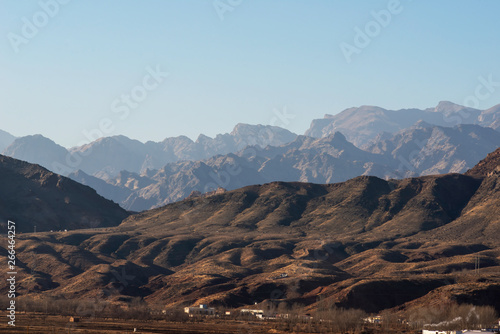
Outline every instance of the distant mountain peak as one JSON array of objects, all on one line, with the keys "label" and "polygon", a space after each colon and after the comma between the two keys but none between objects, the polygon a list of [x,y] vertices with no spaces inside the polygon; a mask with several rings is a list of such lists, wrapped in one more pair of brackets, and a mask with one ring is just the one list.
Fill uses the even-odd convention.
[{"label": "distant mountain peak", "polygon": [[340,131],[336,131],[332,136],[331,134],[332,141],[337,142],[348,142],[346,138]]},{"label": "distant mountain peak", "polygon": [[[358,147],[364,147],[380,133],[385,132],[394,134],[402,130],[414,126],[417,121],[422,120],[429,124],[446,127],[451,127],[461,124],[475,124],[496,129],[500,128],[500,106],[496,106],[484,111],[464,106],[448,101],[441,101],[437,106],[422,110],[417,108],[394,110],[390,110],[375,106],[365,105],[346,109],[334,115],[327,114],[321,119],[314,119],[305,135],[317,138],[326,137],[337,131],[341,131],[349,141]],[[429,127],[424,123],[420,123],[418,127]]]},{"label": "distant mountain peak", "polygon": [[440,101],[436,107],[434,108],[434,112],[438,112],[446,114],[455,113],[463,109],[466,109],[467,107],[448,101]]},{"label": "distant mountain peak", "polygon": [[434,127],[435,125],[429,123],[424,121],[425,120],[420,120],[416,122],[411,128],[421,129],[426,128]]},{"label": "distant mountain peak", "polygon": [[246,130],[248,130],[250,127],[250,125],[245,123],[239,123],[235,125],[233,129],[230,133],[230,134],[234,136],[235,135],[241,131]]},{"label": "distant mountain peak", "polygon": [[[69,152],[63,147],[57,144],[49,138],[47,138],[40,134],[36,134],[17,138],[3,151],[4,155],[20,160],[38,164],[47,168],[52,168],[54,163],[59,162],[65,162]],[[62,170],[59,174],[63,174]]]},{"label": "distant mountain peak", "polygon": [[196,140],[195,143],[200,143],[212,140],[212,138],[203,134],[200,134]]},{"label": "distant mountain peak", "polygon": [[385,109],[384,108],[372,105],[361,105],[361,106],[357,108],[353,108],[353,109],[366,110],[387,110]]},{"label": "distant mountain peak", "polygon": [[71,173],[68,177],[88,177],[89,175],[82,170],[81,169],[77,169],[77,170]]},{"label": "distant mountain peak", "polygon": [[438,102],[437,108],[442,107],[447,107],[451,106],[464,107],[453,102],[445,100],[443,100]]},{"label": "distant mountain peak", "polygon": [[49,138],[46,137],[40,134],[32,134],[34,135],[29,135],[22,137],[18,138],[22,141],[25,141],[40,140],[49,142],[54,143],[55,143],[54,141]]},{"label": "distant mountain peak", "polygon": [[266,127],[265,125],[259,124],[253,125],[245,123],[238,123],[233,129],[230,134],[230,135],[235,136],[240,135],[244,133],[252,132],[256,130],[259,130]]}]

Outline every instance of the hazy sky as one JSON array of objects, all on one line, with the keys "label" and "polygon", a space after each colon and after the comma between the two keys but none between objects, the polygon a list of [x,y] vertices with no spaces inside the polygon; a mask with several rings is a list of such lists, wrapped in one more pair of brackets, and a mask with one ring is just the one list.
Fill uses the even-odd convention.
[{"label": "hazy sky", "polygon": [[[460,104],[475,91],[481,77],[500,82],[499,1],[369,0],[365,1],[222,0],[178,1],[74,0],[0,0],[0,128],[17,136],[40,133],[67,147],[83,142],[86,136],[123,134],[142,141],[162,139],[183,134],[195,139],[201,133],[211,136],[231,131],[236,123],[275,124],[301,134],[308,128],[312,119],[322,117],[326,113],[334,114],[352,106],[375,105],[392,109],[435,106],[440,100],[449,100]],[[496,85],[488,98],[480,99],[480,108],[485,109],[500,103],[500,88]],[[275,114],[284,113],[291,115],[283,120]]]}]

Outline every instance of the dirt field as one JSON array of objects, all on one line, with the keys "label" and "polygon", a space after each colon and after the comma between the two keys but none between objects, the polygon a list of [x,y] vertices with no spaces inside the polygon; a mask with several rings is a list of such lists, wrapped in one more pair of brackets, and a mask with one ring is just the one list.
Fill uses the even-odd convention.
[{"label": "dirt field", "polygon": [[100,333],[111,334],[134,333],[134,328],[136,328],[136,333],[167,333],[192,334],[196,333],[231,334],[250,333],[254,334],[269,333],[286,333],[284,332],[271,329],[261,322],[225,321],[215,320],[211,320],[201,323],[174,323],[162,321],[150,321],[146,322],[134,320],[123,321],[119,320],[87,319],[81,319],[76,323],[69,322],[69,317],[53,316],[47,316],[35,314],[16,314],[16,327],[8,326],[6,312],[1,312],[2,316],[2,320],[0,326],[0,333],[27,333],[31,334],[46,333]]},{"label": "dirt field", "polygon": [[[69,322],[69,317],[64,316],[49,316],[38,314],[26,314],[22,313],[16,315],[16,327],[7,325],[6,311],[1,311],[0,333],[17,333],[38,334],[45,333],[64,334],[68,333],[111,334],[137,333],[142,334],[150,333],[181,334],[271,334],[297,333],[304,334],[315,334],[319,333],[326,334],[339,334],[325,328],[316,328],[310,331],[311,327],[304,323],[291,325],[286,330],[287,324],[271,322],[211,319],[206,319],[202,322],[191,322],[185,323],[177,322],[155,321],[128,320],[80,319],[75,323]],[[378,326],[372,326],[356,332],[368,334],[415,334],[421,331],[399,328],[386,328]]]}]

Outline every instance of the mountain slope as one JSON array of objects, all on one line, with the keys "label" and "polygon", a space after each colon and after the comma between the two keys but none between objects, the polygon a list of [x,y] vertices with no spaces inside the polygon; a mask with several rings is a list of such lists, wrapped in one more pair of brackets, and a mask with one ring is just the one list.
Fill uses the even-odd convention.
[{"label": "mountain slope", "polygon": [[37,165],[30,164],[22,161],[0,155],[0,177],[2,186],[0,190],[0,225],[5,226],[8,220],[16,221],[16,232],[23,232],[33,231],[34,227],[39,231],[67,229],[104,227],[115,226],[129,214],[116,204],[96,194],[95,190],[80,184],[62,176],[53,173]]},{"label": "mountain slope", "polygon": [[31,135],[18,138],[3,151],[3,155],[11,157],[15,159],[22,160],[31,163],[40,165],[52,171],[59,171],[61,166],[65,165],[73,162],[65,148],[57,144],[51,140],[41,135]]},{"label": "mountain slope", "polygon": [[500,146],[500,133],[490,128],[486,128],[476,125],[459,125],[453,128],[429,125],[419,122],[411,128],[401,131],[388,138],[379,137],[372,141],[365,149],[370,152],[383,155],[386,161],[394,161],[391,165],[399,176],[412,176],[438,174],[454,172],[463,173],[476,164],[483,157]]},{"label": "mountain slope", "polygon": [[81,170],[79,170],[71,174],[67,177],[84,185],[88,186],[94,189],[98,189],[97,193],[105,198],[110,199],[118,203],[125,201],[132,192],[133,191],[125,187],[120,187],[113,184],[108,183],[101,179],[87,174]]},{"label": "mountain slope", "polygon": [[485,125],[497,130],[500,129],[500,104],[498,105],[491,107],[493,108],[488,109],[481,113],[482,114],[478,117],[479,123],[480,124]]},{"label": "mountain slope", "polygon": [[82,157],[81,162],[77,167],[90,175],[97,175],[104,179],[112,176],[116,176],[121,170],[126,170],[134,172],[140,171],[149,154],[145,149],[146,145],[136,140],[130,139],[124,136],[114,136],[101,138],[87,145],[85,145],[77,149],[74,148],[69,151],[74,154]]},{"label": "mountain slope", "polygon": [[0,130],[0,153],[4,151],[4,150],[17,138],[12,135],[2,130]]},{"label": "mountain slope", "polygon": [[500,147],[494,151],[490,153],[475,166],[469,170],[464,174],[478,177],[485,177],[489,175],[499,171],[500,161]]},{"label": "mountain slope", "polygon": [[[24,267],[19,270],[23,278],[20,292],[26,292],[27,284],[34,275],[36,284],[30,290],[33,294],[56,295],[71,298],[104,298],[118,302],[139,296],[148,302],[172,306],[206,303],[216,306],[234,307],[259,303],[259,307],[281,303],[302,303],[313,309],[323,302],[343,307],[358,307],[372,312],[430,298],[435,293],[462,301],[492,305],[500,309],[500,268],[499,179],[498,173],[490,173],[485,177],[451,174],[388,181],[374,177],[362,176],[340,183],[326,185],[278,182],[250,186],[216,195],[188,199],[128,217],[120,226],[104,231],[76,231],[65,233],[39,233],[18,238],[19,257]],[[69,262],[68,254],[80,254],[80,261]],[[479,256],[481,269],[474,273],[474,263]],[[117,272],[126,277],[120,285],[115,278]],[[29,271],[35,264],[32,256],[36,249],[36,274]],[[497,169],[497,161],[490,158],[489,168]]]}]

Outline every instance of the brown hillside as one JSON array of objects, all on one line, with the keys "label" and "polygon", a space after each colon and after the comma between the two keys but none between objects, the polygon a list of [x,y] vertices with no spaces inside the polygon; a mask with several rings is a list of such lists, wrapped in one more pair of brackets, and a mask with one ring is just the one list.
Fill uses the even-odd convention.
[{"label": "brown hillside", "polygon": [[467,175],[482,177],[486,176],[494,172],[500,172],[500,147],[498,149],[491,153],[487,155],[487,157],[479,162],[476,166],[472,168],[465,173]]},{"label": "brown hillside", "polygon": [[[48,295],[69,298],[97,298],[126,303],[139,296],[148,302],[171,306],[205,303],[217,306],[235,307],[266,302],[302,303],[314,308],[323,302],[344,307],[360,307],[371,313],[387,308],[426,303],[437,295],[444,299],[470,303],[494,305],[500,311],[500,270],[499,175],[494,173],[484,178],[469,175],[453,174],[387,181],[373,177],[362,176],[342,183],[325,185],[277,182],[247,187],[207,197],[196,197],[128,217],[120,226],[106,230],[27,234],[18,237],[19,270],[21,278],[18,289],[21,294]],[[474,270],[478,258],[480,262],[480,270]]]},{"label": "brown hillside", "polygon": [[116,204],[100,196],[91,188],[80,184],[70,179],[53,173],[40,166],[0,155],[0,226],[5,229],[8,220],[16,222],[16,232],[32,232],[35,226],[38,231],[107,227],[118,225],[128,214]]}]

